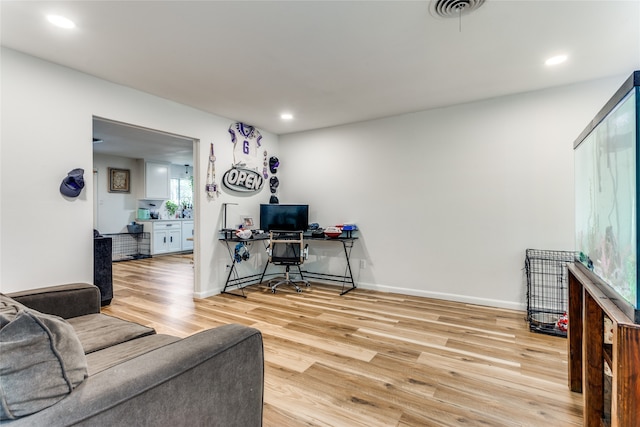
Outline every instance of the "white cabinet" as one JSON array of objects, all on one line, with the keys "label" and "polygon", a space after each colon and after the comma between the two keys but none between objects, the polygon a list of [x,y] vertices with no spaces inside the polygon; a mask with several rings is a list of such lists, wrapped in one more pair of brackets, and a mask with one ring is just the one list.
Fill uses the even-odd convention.
[{"label": "white cabinet", "polygon": [[182,250],[184,251],[189,250],[193,250],[194,245],[193,244],[193,240],[187,240],[189,239],[193,239],[194,233],[194,221],[182,221],[182,225],[181,229],[182,233]]},{"label": "white cabinet", "polygon": [[[185,251],[193,249],[193,240],[186,241],[186,237],[193,237],[193,220],[188,220],[184,221],[180,220],[156,220],[152,221],[140,221],[139,223],[144,225],[144,232],[150,233],[150,245],[151,255],[155,255],[162,254]],[[187,243],[191,246],[186,245]]]},{"label": "white cabinet", "polygon": [[157,222],[145,222],[145,229],[147,224],[149,224],[151,228],[150,232],[151,236],[151,254],[154,255],[174,252],[178,252],[182,250],[182,240],[181,221],[159,221]]},{"label": "white cabinet", "polygon": [[145,161],[144,188],[144,198],[149,199],[170,199],[170,173],[171,167],[170,163]]}]

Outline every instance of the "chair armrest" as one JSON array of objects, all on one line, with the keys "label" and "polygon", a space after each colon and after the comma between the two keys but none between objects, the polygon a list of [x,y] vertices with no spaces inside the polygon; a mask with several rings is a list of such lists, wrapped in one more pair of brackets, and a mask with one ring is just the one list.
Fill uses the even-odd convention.
[{"label": "chair armrest", "polygon": [[7,423],[13,427],[21,425],[45,425],[52,427],[72,425],[101,426],[129,425],[142,426],[177,425],[236,426],[249,427],[262,425],[264,366],[262,335],[258,330],[244,326],[233,324],[207,330],[129,360],[90,377],[63,400],[35,414]]},{"label": "chair armrest", "polygon": [[26,306],[43,313],[56,315],[66,319],[88,314],[100,313],[100,292],[99,288],[92,284],[82,283],[75,283],[22,291],[11,293],[6,295]]}]

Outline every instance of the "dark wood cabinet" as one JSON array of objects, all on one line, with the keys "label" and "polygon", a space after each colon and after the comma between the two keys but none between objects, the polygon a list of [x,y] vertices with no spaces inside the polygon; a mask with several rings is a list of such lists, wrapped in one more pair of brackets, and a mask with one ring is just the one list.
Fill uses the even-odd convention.
[{"label": "dark wood cabinet", "polygon": [[[638,426],[640,422],[640,325],[633,323],[602,290],[599,284],[590,279],[590,273],[580,263],[569,265],[569,319],[568,340],[569,362],[568,370],[569,378],[569,388],[575,392],[582,392],[584,396],[584,426],[601,426],[624,427]],[[605,339],[605,319],[609,319],[612,331],[611,339]]]}]

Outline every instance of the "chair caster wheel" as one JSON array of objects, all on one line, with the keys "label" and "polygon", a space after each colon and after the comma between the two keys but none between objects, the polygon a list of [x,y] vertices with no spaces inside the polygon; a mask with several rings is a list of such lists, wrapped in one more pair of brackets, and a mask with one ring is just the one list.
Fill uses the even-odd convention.
[{"label": "chair caster wheel", "polygon": [[276,289],[274,288],[270,290],[272,291],[271,292],[274,294],[276,293]]},{"label": "chair caster wheel", "polygon": [[310,283],[306,283],[306,287],[310,287],[312,285]]},{"label": "chair caster wheel", "polygon": [[298,288],[296,289],[297,293],[302,293],[302,289]]}]

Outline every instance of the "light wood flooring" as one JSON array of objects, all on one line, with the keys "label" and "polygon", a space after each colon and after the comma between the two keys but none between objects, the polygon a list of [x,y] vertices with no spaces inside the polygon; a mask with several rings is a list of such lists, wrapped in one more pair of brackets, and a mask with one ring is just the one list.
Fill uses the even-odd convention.
[{"label": "light wood flooring", "polygon": [[177,255],[114,263],[114,300],[103,312],[153,327],[159,332],[183,337],[227,323],[239,323],[262,330],[265,351],[264,427],[309,426],[558,426],[582,425],[582,395],[570,392],[567,385],[567,340],[529,332],[524,312],[513,311],[431,299],[357,289],[341,297],[337,287],[315,283],[299,294],[282,286],[275,295],[260,285],[246,288],[247,299],[221,294],[207,299],[192,299],[192,257]]}]

